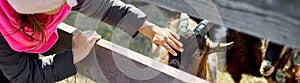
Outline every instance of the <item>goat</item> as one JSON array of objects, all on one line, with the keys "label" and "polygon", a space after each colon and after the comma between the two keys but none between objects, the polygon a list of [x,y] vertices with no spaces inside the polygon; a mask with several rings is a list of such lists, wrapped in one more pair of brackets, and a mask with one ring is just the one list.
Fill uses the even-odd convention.
[{"label": "goat", "polygon": [[[188,72],[189,73],[193,74],[199,77],[207,80],[212,82],[216,80],[216,68],[211,68],[216,65],[213,65],[208,63],[208,59],[210,54],[214,53],[213,51],[218,52],[216,51],[220,51],[220,49],[223,49],[233,44],[233,42],[229,43],[216,43],[211,41],[206,35],[206,33],[204,33],[203,37],[197,37],[192,36],[193,32],[188,32],[188,30],[193,31],[196,27],[198,24],[187,16],[186,14],[182,14],[181,13],[180,18],[176,18],[170,22],[168,23],[167,28],[168,28],[173,31],[178,33],[182,38],[180,39],[187,40],[195,41],[197,42],[183,44],[185,46],[193,48],[193,46],[195,47],[198,42],[199,46],[195,48],[198,48],[198,50],[193,50],[193,52],[195,56],[186,56],[188,55],[182,56],[186,58],[187,57],[192,58],[194,59],[190,59],[192,63],[190,68],[186,69]],[[170,64],[170,60],[171,60],[173,56],[166,52],[163,55],[162,53],[162,58],[160,61],[166,64]],[[202,21],[202,23],[206,25],[209,22],[207,21]],[[176,68],[181,68],[177,66],[172,64],[170,65]],[[191,69],[197,69],[195,72]],[[182,24],[183,22],[189,24]],[[187,30],[183,30],[183,28],[185,29]],[[184,26],[187,25],[189,26]]]},{"label": "goat", "polygon": [[[226,57],[227,68],[226,69],[232,76],[235,82],[239,82],[241,78],[241,74],[244,73],[259,77],[264,76],[268,81],[269,82],[274,82],[276,73],[273,72],[283,68],[282,65],[286,64],[287,60],[287,59],[291,54],[293,50],[285,46],[276,44],[271,42],[264,39],[260,39],[247,34],[232,30],[228,30],[227,37],[226,35],[227,42],[231,42],[229,43],[224,43],[223,47],[220,48],[224,48],[229,47],[231,48],[227,50]],[[198,66],[199,68],[195,67],[191,67],[198,70],[195,75],[196,75],[201,78],[211,81],[213,81],[214,76],[213,75],[215,71],[210,70],[210,64],[206,61],[208,60],[208,56],[213,53],[219,51],[213,51],[211,50],[216,48],[212,48],[212,46],[217,44],[218,43],[213,43],[209,38],[205,38],[205,43],[203,46],[204,49],[197,55],[202,54],[199,56],[201,56],[199,60],[194,61],[192,62],[193,66]],[[169,23],[167,26],[168,27],[173,30],[177,32],[181,28],[180,26],[180,22],[181,20],[177,18]],[[188,19],[189,25],[189,29],[193,30],[197,25],[197,24],[194,20],[190,19]],[[167,65],[169,61],[164,61]],[[165,58],[165,60],[168,60],[168,58]],[[185,36],[187,35],[182,35]]]},{"label": "goat", "polygon": [[282,69],[287,62],[288,58],[289,57],[290,57],[293,50],[281,45],[276,44],[266,40],[259,39],[249,35],[239,32],[231,30],[229,30],[228,33],[227,38],[226,36],[227,41],[233,41],[235,42],[232,48],[227,50],[226,59],[227,66],[227,70],[232,76],[235,82],[239,82],[241,78],[241,74],[245,73],[246,74],[250,74],[250,75],[259,77],[264,76],[267,80],[269,83],[276,82],[276,77],[275,79],[276,73],[275,73],[278,69]]}]

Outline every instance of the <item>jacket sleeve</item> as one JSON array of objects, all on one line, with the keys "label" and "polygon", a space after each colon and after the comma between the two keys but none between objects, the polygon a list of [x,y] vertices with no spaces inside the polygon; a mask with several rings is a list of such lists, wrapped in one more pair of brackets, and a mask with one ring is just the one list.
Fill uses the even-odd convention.
[{"label": "jacket sleeve", "polygon": [[48,56],[35,60],[33,60],[29,59],[29,57],[27,53],[19,52],[17,52],[10,48],[10,47],[6,41],[3,37],[4,36],[0,36],[0,68],[8,79],[14,83],[53,83],[56,81],[58,81],[73,75],[76,74],[76,69],[74,64],[73,63],[73,55],[71,50],[67,50]]},{"label": "jacket sleeve", "polygon": [[73,10],[77,10],[81,13],[85,14],[87,16],[104,22],[117,27],[126,32],[131,36],[134,37],[138,32],[138,28],[139,28],[144,24],[146,17],[146,13],[145,15],[142,11],[135,7],[129,4],[125,4],[125,3],[119,0],[77,0],[78,4],[77,6],[73,7]]}]

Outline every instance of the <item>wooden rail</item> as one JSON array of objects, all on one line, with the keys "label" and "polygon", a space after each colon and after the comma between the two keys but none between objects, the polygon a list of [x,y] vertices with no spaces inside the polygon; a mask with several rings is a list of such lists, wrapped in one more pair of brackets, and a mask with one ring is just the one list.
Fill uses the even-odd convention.
[{"label": "wooden rail", "polygon": [[[104,82],[121,83],[138,83],[142,82],[161,83],[177,82],[196,83],[206,83],[207,81],[187,73],[164,64],[138,53],[123,47],[115,44],[101,38],[96,44],[94,49],[87,58],[77,64],[78,73],[100,83]],[[72,48],[72,36],[70,33],[77,29],[64,23],[60,23],[62,24],[58,25],[60,38],[56,45],[48,52],[56,52],[68,48]]]}]

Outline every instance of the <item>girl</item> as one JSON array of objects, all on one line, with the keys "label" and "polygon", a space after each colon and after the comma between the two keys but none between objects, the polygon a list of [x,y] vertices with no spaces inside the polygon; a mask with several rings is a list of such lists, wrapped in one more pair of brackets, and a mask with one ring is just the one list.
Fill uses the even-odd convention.
[{"label": "girl", "polygon": [[94,34],[90,36],[85,36],[83,32],[79,32],[73,36],[74,46],[72,49],[68,49],[39,59],[33,59],[29,56],[46,52],[55,44],[58,38],[57,29],[57,25],[65,19],[71,10],[80,12],[92,18],[102,21],[120,28],[133,37],[139,32],[143,33],[151,39],[155,50],[156,45],[160,45],[166,48],[171,53],[176,56],[176,52],[171,47],[182,52],[182,45],[179,41],[179,36],[175,33],[165,29],[163,29],[149,22],[145,21],[146,15],[134,6],[126,4],[119,0],[0,0],[0,30],[1,34],[0,39],[0,69],[8,80],[15,83],[35,82],[39,83],[59,81],[75,74],[76,74],[75,64],[86,57],[96,41],[100,39],[100,35],[94,32],[88,31],[84,33]]}]

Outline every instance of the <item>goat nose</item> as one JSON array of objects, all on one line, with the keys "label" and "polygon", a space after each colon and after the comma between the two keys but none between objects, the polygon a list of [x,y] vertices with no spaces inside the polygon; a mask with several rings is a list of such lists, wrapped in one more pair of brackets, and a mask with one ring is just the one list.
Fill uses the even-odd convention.
[{"label": "goat nose", "polygon": [[262,63],[266,66],[263,67],[263,71],[265,72],[270,70],[272,66],[272,64],[271,66],[272,62],[268,60],[267,60]]},{"label": "goat nose", "polygon": [[170,61],[169,64],[169,65],[178,69],[179,69],[180,63],[180,61],[176,59],[174,59]]},{"label": "goat nose", "polygon": [[271,66],[266,66],[263,68],[264,72],[269,71],[271,68]]}]

